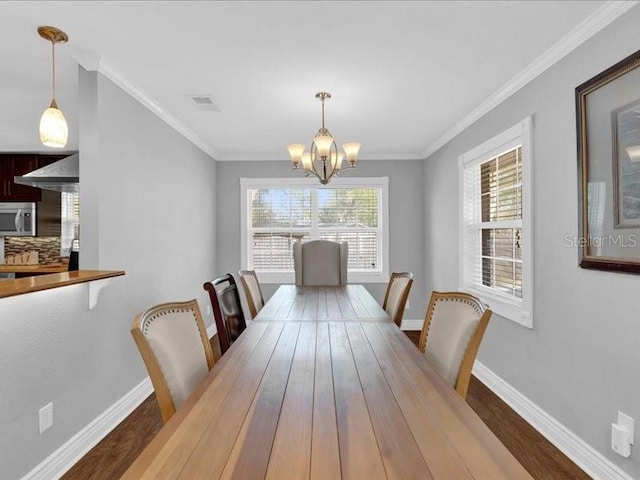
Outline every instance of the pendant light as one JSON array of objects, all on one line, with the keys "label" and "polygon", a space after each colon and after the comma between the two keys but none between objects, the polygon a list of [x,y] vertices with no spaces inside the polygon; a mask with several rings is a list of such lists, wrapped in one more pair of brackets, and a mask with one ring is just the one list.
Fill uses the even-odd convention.
[{"label": "pendant light", "polygon": [[40,139],[42,144],[49,147],[62,148],[66,147],[68,136],[68,127],[64,115],[57,105],[55,97],[55,47],[56,43],[65,43],[69,40],[67,34],[55,27],[49,26],[40,26],[37,33],[43,38],[51,42],[52,48],[52,100],[50,106],[44,112],[41,118],[39,128]]}]

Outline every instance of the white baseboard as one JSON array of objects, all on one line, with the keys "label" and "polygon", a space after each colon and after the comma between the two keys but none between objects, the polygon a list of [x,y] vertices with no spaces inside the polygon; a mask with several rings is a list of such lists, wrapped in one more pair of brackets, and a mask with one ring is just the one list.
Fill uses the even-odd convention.
[{"label": "white baseboard", "polygon": [[481,363],[476,360],[473,370],[473,374],[523,418],[582,469],[596,480],[633,480],[633,478],[571,431],[566,427]]},{"label": "white baseboard", "polygon": [[23,477],[22,480],[47,480],[58,479],[133,411],[153,392],[153,387],[148,377],[117,401],[90,423],[65,443],[42,462]]},{"label": "white baseboard", "polygon": [[403,319],[401,325],[401,330],[406,331],[421,331],[424,323],[424,319]]}]

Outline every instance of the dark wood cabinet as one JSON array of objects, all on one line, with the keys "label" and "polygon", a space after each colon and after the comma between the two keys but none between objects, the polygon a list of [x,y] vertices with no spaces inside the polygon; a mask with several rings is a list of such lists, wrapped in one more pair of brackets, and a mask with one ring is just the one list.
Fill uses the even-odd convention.
[{"label": "dark wood cabinet", "polygon": [[37,202],[41,200],[41,189],[17,184],[13,180],[14,176],[23,175],[60,159],[64,158],[69,155],[11,154],[0,154],[0,202]]}]

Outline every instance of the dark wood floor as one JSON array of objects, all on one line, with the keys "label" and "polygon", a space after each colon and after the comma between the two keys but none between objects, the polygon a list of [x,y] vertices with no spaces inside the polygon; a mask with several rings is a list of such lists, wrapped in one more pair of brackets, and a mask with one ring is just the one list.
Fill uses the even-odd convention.
[{"label": "dark wood floor", "polygon": [[[469,405],[536,480],[587,480],[591,478],[580,469],[478,380],[472,376],[467,398]],[[156,434],[163,424],[154,393],[130,415],[63,476],[62,480],[117,480]],[[216,336],[211,340],[215,356],[219,359],[219,347]],[[417,344],[420,332],[406,332],[410,339]]]}]

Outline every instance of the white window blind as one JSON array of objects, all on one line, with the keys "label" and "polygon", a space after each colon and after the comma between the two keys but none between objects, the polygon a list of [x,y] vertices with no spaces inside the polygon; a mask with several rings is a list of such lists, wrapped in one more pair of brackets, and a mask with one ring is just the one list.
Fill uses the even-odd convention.
[{"label": "white window blind", "polygon": [[[260,179],[247,179],[247,184],[243,191],[246,201],[246,247],[243,265],[264,274],[293,274],[293,244],[297,241],[307,242],[316,238],[349,243],[349,259],[348,270],[351,274],[380,275],[380,280],[368,276],[368,281],[382,281],[382,276],[386,275],[385,258],[384,206],[386,202],[386,177],[383,182],[374,180],[370,185],[361,181],[356,184],[338,184],[334,181],[327,187],[293,178],[288,186],[283,178],[276,182],[265,179],[263,186]],[[283,282],[289,280],[279,276]]]},{"label": "white window blind", "polygon": [[61,256],[68,256],[74,239],[79,241],[79,214],[79,193],[69,193],[61,192],[61,243],[60,241]]},{"label": "white window blind", "polygon": [[461,288],[481,296],[495,312],[530,327],[532,300],[531,240],[530,164],[531,160],[531,119],[529,118],[460,157],[461,203]]},{"label": "white window blind", "polygon": [[472,240],[468,248],[466,261],[471,265],[471,282],[476,285],[482,285],[502,294],[522,298],[522,172],[521,145],[480,164],[465,168],[465,195],[464,204],[469,207],[465,222],[467,234]]}]

